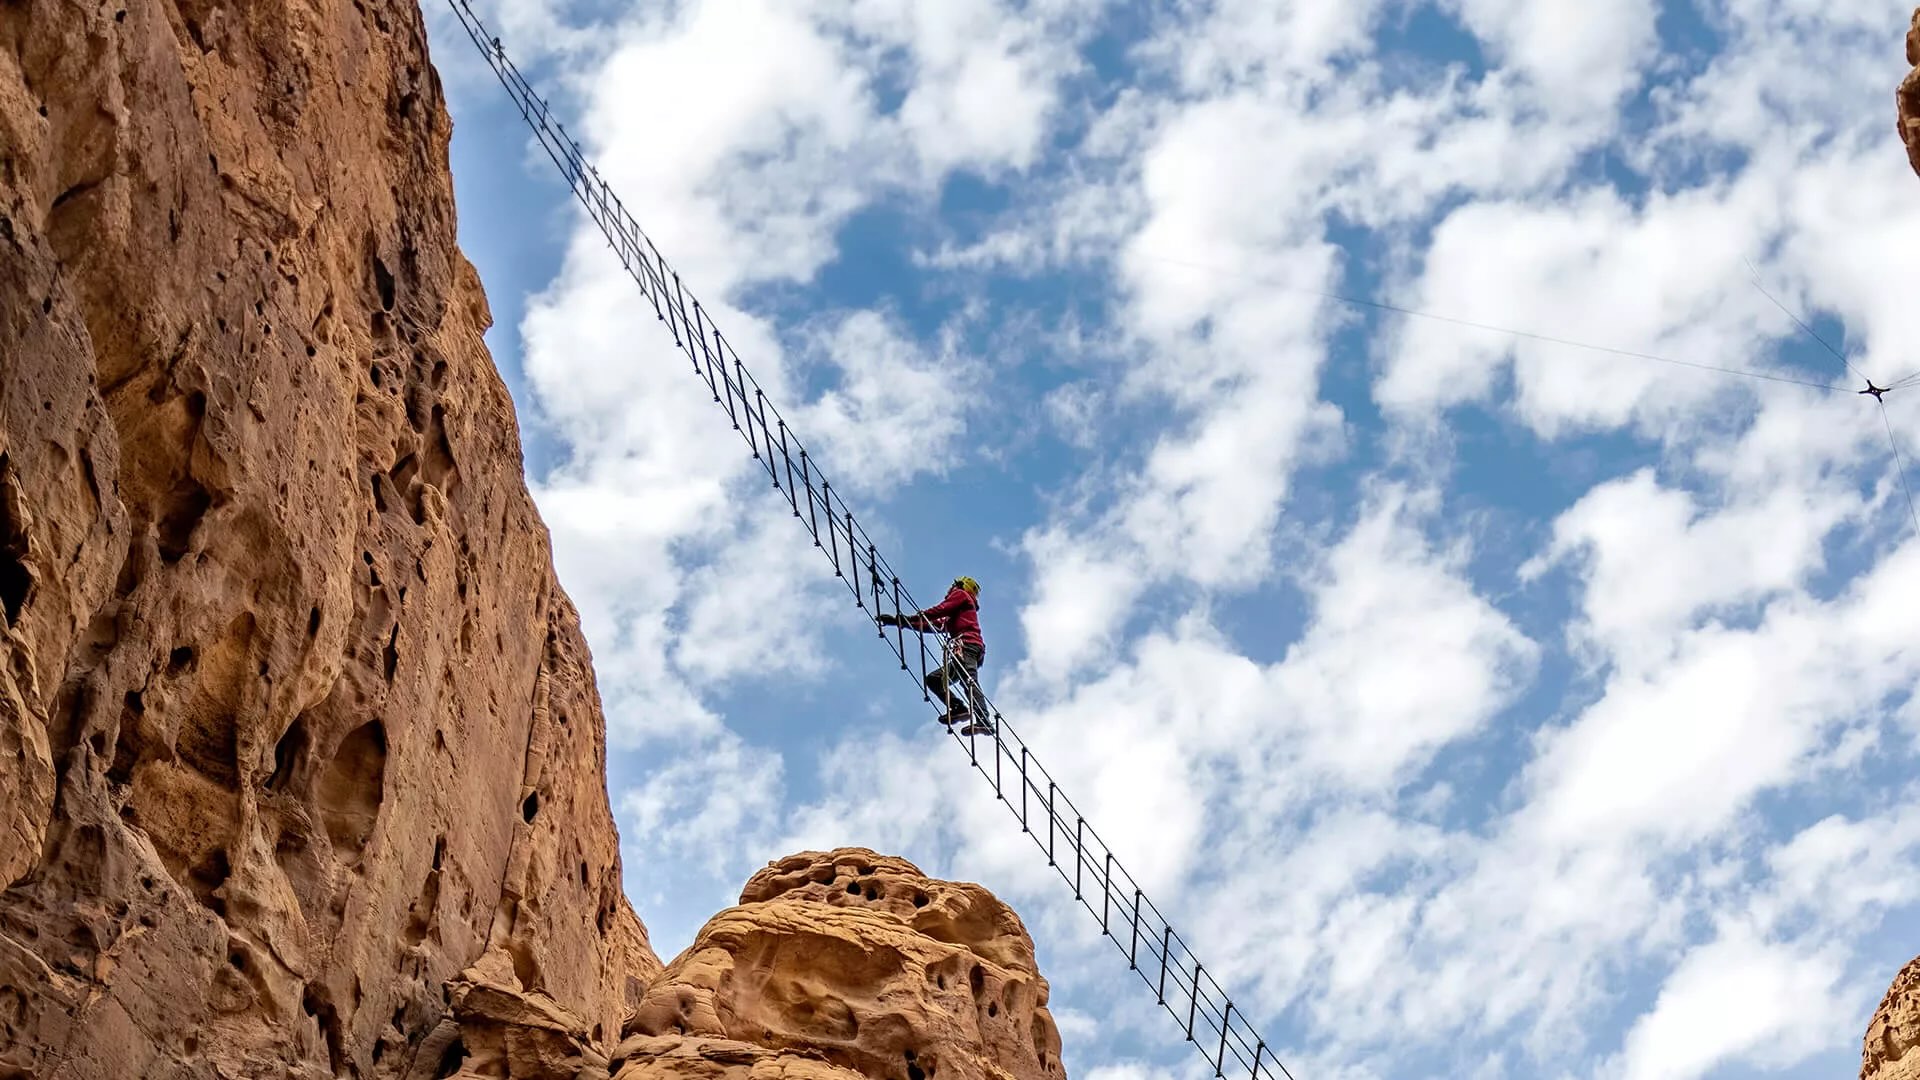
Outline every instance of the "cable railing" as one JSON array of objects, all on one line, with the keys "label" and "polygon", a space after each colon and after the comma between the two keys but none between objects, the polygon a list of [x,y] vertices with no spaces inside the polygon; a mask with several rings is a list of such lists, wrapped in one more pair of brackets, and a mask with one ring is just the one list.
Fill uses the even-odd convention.
[{"label": "cable railing", "polygon": [[[910,644],[898,618],[919,610],[908,589],[698,299],[693,297],[605,180],[465,0],[447,0],[463,28],[510,96],[530,130],[692,367],[790,509],[897,660],[902,671],[918,675],[923,701],[948,709],[972,696],[986,704],[992,730],[967,735],[948,727],[949,739],[959,745],[1084,908],[1206,1060],[1217,1076],[1296,1080],[1015,731],[985,696],[971,673],[945,681],[945,698],[937,702],[925,683],[930,672],[946,668],[948,658],[917,633]],[[878,616],[894,615],[893,634]]]}]

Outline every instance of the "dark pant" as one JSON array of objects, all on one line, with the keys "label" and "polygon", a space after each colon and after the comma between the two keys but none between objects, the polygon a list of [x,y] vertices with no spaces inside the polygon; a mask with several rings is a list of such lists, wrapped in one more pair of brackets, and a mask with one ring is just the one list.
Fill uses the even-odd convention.
[{"label": "dark pant", "polygon": [[[924,682],[931,695],[952,713],[968,712],[969,704],[973,715],[985,719],[987,707],[977,679],[977,671],[984,658],[984,648],[964,643],[950,647],[942,667],[927,674]],[[966,696],[967,704],[948,698],[950,685],[956,698],[962,694]]]}]

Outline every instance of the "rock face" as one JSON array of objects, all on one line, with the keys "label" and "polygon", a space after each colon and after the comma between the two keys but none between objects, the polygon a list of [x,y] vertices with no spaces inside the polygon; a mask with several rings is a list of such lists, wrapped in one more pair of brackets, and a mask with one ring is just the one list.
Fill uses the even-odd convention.
[{"label": "rock face", "polygon": [[0,1078],[379,1077],[470,1075],[500,1017],[547,1015],[578,1040],[610,1042],[658,963],[622,893],[618,847],[605,789],[602,717],[576,615],[554,581],[546,536],[524,488],[513,408],[481,342],[490,315],[474,272],[457,251],[447,153],[450,128],[417,7],[397,0],[158,0],[142,3],[18,0],[0,5],[0,930]]},{"label": "rock face", "polygon": [[1900,132],[1908,151],[1910,161],[1916,173],[1920,175],[1920,9],[1916,9],[1906,40],[1906,60],[1913,69],[1903,81],[1897,92],[1898,119]]},{"label": "rock face", "polygon": [[664,1080],[671,1077],[747,1079],[773,1076],[905,1080],[1060,1080],[1060,1037],[1047,1009],[1048,985],[1036,970],[1032,942],[1017,915],[980,886],[930,880],[910,863],[859,849],[796,855],[769,866],[747,883],[739,906],[720,913],[647,990],[610,1062],[617,1080]]},{"label": "rock face", "polygon": [[1920,958],[1908,964],[1895,978],[1886,996],[1874,1015],[1867,1030],[1864,1047],[1861,1080],[1920,1080]]},{"label": "rock face", "polygon": [[514,410],[480,337],[491,319],[475,273],[456,249],[446,114],[417,8],[405,0],[156,0],[146,3],[11,0],[0,17],[0,1080],[487,1079],[564,1080],[685,1076],[1058,1077],[1060,1048],[1029,939],[1015,914],[978,887],[928,881],[907,863],[862,852],[800,856],[765,870],[665,974],[627,900],[605,785],[604,722],[575,612],[555,582],[546,535],[524,487]]}]

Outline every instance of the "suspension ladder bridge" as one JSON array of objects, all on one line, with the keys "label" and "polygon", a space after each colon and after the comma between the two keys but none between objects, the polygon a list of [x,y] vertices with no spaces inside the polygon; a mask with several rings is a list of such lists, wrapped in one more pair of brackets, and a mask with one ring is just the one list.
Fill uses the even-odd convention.
[{"label": "suspension ladder bridge", "polygon": [[[530,130],[693,368],[809,536],[910,678],[917,668],[923,702],[936,705],[924,684],[925,675],[945,663],[917,633],[911,645],[899,626],[890,636],[876,617],[919,611],[906,587],[702,306],[670,266],[466,0],[447,0],[462,27],[512,99]],[[965,737],[949,727],[948,736],[1006,805],[1082,906],[1213,1069],[1214,1077],[1296,1080],[1256,1030],[1001,714],[988,703],[994,731]]]}]

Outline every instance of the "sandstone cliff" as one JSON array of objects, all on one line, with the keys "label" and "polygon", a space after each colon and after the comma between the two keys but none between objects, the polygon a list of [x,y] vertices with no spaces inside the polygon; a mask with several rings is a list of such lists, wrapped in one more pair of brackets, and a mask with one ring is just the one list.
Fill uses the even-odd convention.
[{"label": "sandstone cliff", "polygon": [[525,487],[512,405],[480,339],[490,319],[476,275],[455,248],[446,112],[410,0],[163,0],[150,4],[20,0],[0,5],[0,1070],[0,1079],[481,1078],[528,1080],[738,1076],[1054,1079],[1060,1044],[1020,919],[981,888],[926,880],[909,864],[861,850],[798,856],[766,869],[664,974],[626,900],[605,783],[604,726],[586,648]]},{"label": "sandstone cliff", "polygon": [[1920,959],[1915,959],[1897,975],[1887,995],[1871,1020],[1866,1034],[1861,1075],[1862,1080],[1920,1080],[1920,1041]]},{"label": "sandstone cliff", "polygon": [[564,1010],[583,1038],[610,1041],[657,962],[622,894],[619,850],[605,791],[603,729],[587,653],[523,482],[513,407],[480,340],[490,316],[473,270],[456,251],[446,115],[417,7],[403,0],[159,0],[153,3],[18,0],[0,5],[0,886],[0,1077],[433,1077],[465,1069],[457,1010],[480,1016],[470,986],[490,985],[527,1008]]},{"label": "sandstone cliff", "polygon": [[850,1080],[865,1077],[904,1080],[1057,1080],[1062,1076],[1059,1035],[1046,1006],[1049,988],[1036,969],[1032,942],[1017,915],[979,886],[929,880],[906,861],[853,849],[791,856],[761,871],[745,886],[739,906],[720,913],[648,989],[610,1063],[618,1080],[661,1080],[688,1076],[733,1080],[774,1076]]},{"label": "sandstone cliff", "polygon": [[1916,173],[1920,175],[1920,9],[1916,9],[1906,40],[1906,59],[1912,70],[1903,81],[1897,91],[1898,124],[1901,135],[1906,145],[1910,161]]}]

